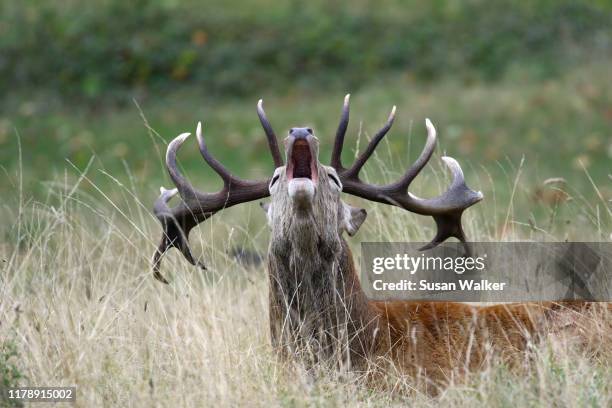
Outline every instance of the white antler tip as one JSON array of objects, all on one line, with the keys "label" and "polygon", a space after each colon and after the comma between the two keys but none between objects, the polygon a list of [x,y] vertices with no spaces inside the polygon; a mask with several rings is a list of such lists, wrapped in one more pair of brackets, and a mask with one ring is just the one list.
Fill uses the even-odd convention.
[{"label": "white antler tip", "polygon": [[429,118],[426,118],[425,122],[428,133],[434,135],[435,137],[436,131],[436,130],[434,126]]},{"label": "white antler tip", "polygon": [[459,177],[463,180],[463,172],[458,162],[453,158],[449,156],[442,156],[441,159],[451,171],[453,173],[454,177]]},{"label": "white antler tip", "polygon": [[395,104],[392,108],[390,116],[393,117],[395,116],[397,108],[396,109],[396,105]]},{"label": "white antler tip", "polygon": [[196,135],[198,139],[201,138],[202,129],[202,125],[200,120],[197,125],[196,131]]},{"label": "white antler tip", "polygon": [[449,156],[442,156],[441,159],[448,167],[452,169],[458,167],[459,167],[459,165],[457,161],[453,158]]},{"label": "white antler tip", "polygon": [[167,189],[162,186],[160,186],[160,194],[162,195],[166,195],[170,197],[171,197],[177,194],[178,193],[178,189],[176,188],[171,189]]},{"label": "white antler tip", "polygon": [[257,105],[257,107],[261,109],[263,105],[263,99],[259,99]]},{"label": "white antler tip", "polygon": [[344,102],[345,104],[349,104],[348,103],[350,99],[350,93],[348,93],[345,95]]},{"label": "white antler tip", "polygon": [[175,141],[181,144],[192,134],[190,133],[183,133],[176,137]]}]

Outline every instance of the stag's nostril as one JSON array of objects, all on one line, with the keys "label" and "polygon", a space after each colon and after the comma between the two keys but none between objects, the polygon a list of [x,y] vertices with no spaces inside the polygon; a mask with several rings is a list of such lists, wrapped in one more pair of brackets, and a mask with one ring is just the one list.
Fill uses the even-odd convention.
[{"label": "stag's nostril", "polygon": [[312,135],[312,129],[310,128],[296,127],[290,129],[289,134],[291,136],[292,136],[297,139],[306,138],[310,135]]}]

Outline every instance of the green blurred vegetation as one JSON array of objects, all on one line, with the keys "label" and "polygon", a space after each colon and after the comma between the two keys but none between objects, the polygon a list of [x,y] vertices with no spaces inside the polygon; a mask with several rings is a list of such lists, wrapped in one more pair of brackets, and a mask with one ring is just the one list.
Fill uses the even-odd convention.
[{"label": "green blurred vegetation", "polygon": [[0,91],[38,87],[85,99],[121,95],[138,90],[168,90],[180,85],[196,84],[205,94],[225,95],[248,94],[262,90],[281,92],[296,85],[304,88],[330,86],[355,88],[391,72],[400,72],[420,80],[432,80],[448,74],[468,80],[501,78],[512,65],[529,66],[534,76],[551,77],[576,62],[576,54],[610,52],[612,27],[612,3],[605,1],[546,0],[517,2],[510,0],[488,1],[484,0],[388,1],[358,0],[346,5],[333,1],[216,0],[200,1],[98,0],[85,2],[73,0],[24,0],[0,2]]},{"label": "green blurred vegetation", "polygon": [[[401,77],[388,77],[385,82],[367,85],[352,95],[352,114],[344,152],[345,162],[349,163],[353,154],[384,122],[392,105],[399,106],[394,127],[377,150],[378,156],[366,165],[366,176],[374,182],[396,177],[418,156],[425,139],[424,119],[429,116],[439,131],[440,141],[437,154],[412,188],[416,194],[431,195],[444,188],[431,178],[444,174],[438,156],[445,153],[459,159],[470,185],[483,191],[487,198],[478,208],[491,207],[491,212],[506,212],[522,157],[524,162],[515,197],[515,211],[525,223],[532,212],[547,215],[555,202],[554,188],[559,187],[573,195],[575,203],[605,215],[603,203],[590,181],[590,176],[605,200],[612,199],[612,181],[607,175],[612,172],[612,84],[608,79],[610,61],[578,68],[552,80],[540,81],[526,78],[522,70],[516,70],[511,78],[494,83],[465,84],[452,78],[429,84],[419,84]],[[261,179],[270,175],[273,168],[264,135],[255,112],[257,98],[219,99],[200,94],[195,90],[184,90],[161,96],[139,99],[122,109],[92,109],[86,106],[68,106],[64,103],[48,104],[35,99],[22,102],[11,116],[0,116],[0,160],[8,174],[0,191],[7,196],[18,188],[20,168],[25,191],[44,196],[49,180],[66,180],[71,184],[93,159],[87,176],[112,198],[124,194],[113,177],[137,193],[148,207],[156,195],[159,185],[171,186],[162,163],[167,141],[184,131],[194,133],[198,119],[204,122],[204,132],[213,154],[239,176]],[[333,138],[339,117],[343,93],[319,91],[308,94],[294,93],[283,96],[271,94],[264,97],[268,115],[281,139],[291,126],[311,125],[321,141],[321,162],[328,162]],[[179,158],[185,172],[197,187],[212,189],[221,185],[217,177],[202,161],[193,135],[180,151]],[[567,185],[544,187],[544,180],[559,177],[566,179]],[[24,163],[19,167],[19,141]],[[81,187],[92,190],[87,181]]]},{"label": "green blurred vegetation", "polygon": [[16,400],[12,400],[8,398],[8,389],[14,387],[18,387],[25,377],[18,366],[19,360],[20,358],[16,344],[13,339],[3,339],[0,343],[0,406],[5,407],[23,407],[23,403]]}]

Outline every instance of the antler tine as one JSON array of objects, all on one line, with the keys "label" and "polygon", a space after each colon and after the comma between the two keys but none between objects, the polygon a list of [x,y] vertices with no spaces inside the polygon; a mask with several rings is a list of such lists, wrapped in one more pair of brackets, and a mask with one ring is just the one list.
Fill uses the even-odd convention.
[{"label": "antler tine", "polygon": [[267,137],[268,143],[274,163],[275,167],[280,167],[284,165],[284,162],[281,155],[275,133],[267,117],[263,108],[263,99],[259,99],[257,106],[257,113],[260,120],[262,126],[265,132]]},{"label": "antler tine", "polygon": [[[160,272],[160,266],[162,257],[171,245],[166,236],[163,236],[161,241],[153,256],[153,270],[155,279],[167,284],[169,283],[165,277]],[[154,204],[154,211],[159,218],[163,214],[172,214],[167,204],[170,199],[178,193],[178,189],[165,189],[164,187],[160,187],[160,195]],[[164,226],[164,228],[167,228],[167,219],[161,217],[160,220]]]},{"label": "antler tine", "polygon": [[424,250],[435,247],[450,237],[454,237],[464,244],[465,256],[471,256],[471,249],[466,240],[465,234],[461,222],[461,217],[464,211],[470,206],[482,200],[483,196],[481,192],[476,192],[470,189],[465,182],[464,175],[459,163],[451,157],[443,156],[442,159],[453,175],[453,180],[447,191],[440,196],[429,200],[432,206],[438,205],[438,202],[442,206],[454,206],[455,210],[449,210],[444,213],[433,215],[437,227],[437,231],[436,235],[431,242],[419,249]]},{"label": "antler tine", "polygon": [[[392,184],[389,188],[406,191],[411,183],[429,161],[436,147],[437,141],[437,133],[435,128],[428,118],[425,120],[427,131],[427,141],[418,159],[412,164],[401,178],[397,182]],[[458,163],[454,162],[458,165]]]},{"label": "antler tine", "polygon": [[379,143],[384,137],[392,127],[395,118],[396,110],[396,106],[393,106],[386,123],[375,135],[370,141],[368,145],[364,151],[355,161],[351,167],[347,172],[347,177],[358,178],[359,173],[361,169],[370,157],[376,148]]},{"label": "antler tine", "polygon": [[182,197],[186,199],[199,198],[203,197],[203,194],[196,190],[185,178],[178,169],[176,159],[177,152],[184,142],[191,134],[189,133],[182,133],[171,141],[168,146],[166,154],[166,164],[167,170],[178,191]]},{"label": "antler tine", "polygon": [[429,199],[420,198],[408,192],[408,187],[429,161],[436,147],[436,130],[430,120],[426,118],[427,138],[425,146],[419,157],[398,181],[385,185],[374,185],[362,182],[358,176],[360,170],[367,161],[380,141],[389,130],[393,122],[395,111],[394,107],[386,124],[369,143],[366,149],[348,170],[338,165],[339,161],[332,162],[342,182],[344,192],[372,201],[393,205],[418,214],[433,216],[437,226],[437,233],[433,240],[421,250],[435,247],[450,237],[455,237],[463,243],[467,255],[470,251],[461,223],[461,216],[465,210],[484,198],[482,193],[471,190],[466,184],[462,170],[458,162],[449,157],[441,158],[453,173],[453,180],[447,191],[436,197]]},{"label": "antler tine", "polygon": [[453,191],[457,189],[464,188],[468,188],[465,182],[464,175],[462,169],[457,161],[453,158],[449,156],[444,156],[440,158],[446,165],[449,169],[453,175],[453,180],[450,187],[449,186],[449,191]]},{"label": "antler tine", "polygon": [[[163,233],[160,243],[152,257],[154,278],[162,282],[169,283],[160,272],[160,266],[163,255],[171,248],[177,248],[183,255],[188,262],[206,269],[205,265],[194,257],[191,251],[188,240],[189,232],[196,226],[221,210],[242,203],[257,200],[269,196],[268,184],[270,180],[244,180],[234,176],[217,160],[210,154],[202,134],[201,123],[198,123],[196,132],[200,151],[204,159],[223,180],[224,186],[220,191],[213,193],[202,193],[195,189],[185,178],[178,169],[176,161],[176,155],[178,150],[190,134],[184,133],[178,136],[169,143],[166,155],[166,165],[169,175],[177,188],[170,190],[161,187],[160,194],[154,204],[154,213],[162,225]],[[170,208],[168,203],[177,192],[182,199],[180,203],[174,207]]]},{"label": "antler tine", "polygon": [[342,165],[341,159],[341,155],[345,136],[349,121],[350,107],[350,94],[347,94],[344,99],[344,103],[340,120],[337,130],[336,134],[330,162],[331,166],[337,169],[345,169]]},{"label": "antler tine", "polygon": [[427,250],[435,247],[439,245],[447,239],[453,237],[457,238],[463,245],[465,251],[464,256],[471,256],[471,248],[466,239],[461,222],[461,217],[464,210],[460,210],[455,213],[446,215],[433,216],[437,229],[435,237],[427,244],[419,248],[419,251]]},{"label": "antler tine", "polygon": [[198,122],[196,133],[197,138],[200,152],[206,162],[222,179],[226,188],[233,184],[240,184],[241,180],[231,175],[231,173],[216,159],[212,156],[207,147],[202,132],[202,127],[201,122]]},{"label": "antler tine", "polygon": [[160,186],[160,195],[154,204],[154,213],[160,222],[164,231],[160,243],[153,256],[153,271],[155,279],[167,284],[170,282],[160,273],[161,261],[165,253],[172,247],[177,248],[183,255],[188,262],[201,268],[206,271],[206,267],[202,262],[198,261],[194,258],[189,246],[188,237],[190,230],[202,221],[210,217],[214,213],[206,212],[191,211],[184,201],[172,209],[167,205],[171,198],[179,192],[178,188],[168,190]]}]

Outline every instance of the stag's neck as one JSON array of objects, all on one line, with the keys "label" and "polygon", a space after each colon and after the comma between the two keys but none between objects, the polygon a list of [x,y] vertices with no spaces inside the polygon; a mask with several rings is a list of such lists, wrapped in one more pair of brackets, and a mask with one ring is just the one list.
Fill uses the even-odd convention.
[{"label": "stag's neck", "polygon": [[[339,351],[345,355],[351,355],[354,364],[358,356],[366,356],[371,348],[377,324],[376,313],[371,309],[357,277],[351,253],[346,242],[341,238],[330,240],[320,236],[315,239],[306,239],[302,236],[290,239],[271,242],[269,255],[270,295],[270,320],[273,345],[295,352],[296,347],[316,348],[316,353],[322,353],[327,357],[332,353]],[[302,230],[301,234],[309,233]]]}]

